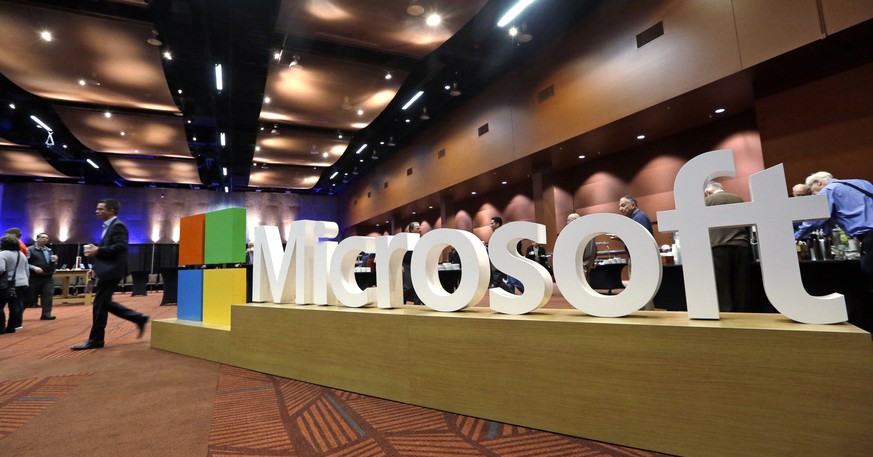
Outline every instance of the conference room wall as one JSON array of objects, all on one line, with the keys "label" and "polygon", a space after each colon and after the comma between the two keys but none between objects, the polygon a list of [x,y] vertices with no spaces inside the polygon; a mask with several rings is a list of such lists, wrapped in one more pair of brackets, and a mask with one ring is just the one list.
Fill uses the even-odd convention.
[{"label": "conference room wall", "polygon": [[203,190],[144,188],[126,188],[68,184],[40,183],[5,183],[0,218],[0,228],[20,227],[24,234],[23,240],[29,244],[33,242],[35,234],[41,231],[48,232],[53,242],[68,243],[85,243],[99,241],[102,227],[93,213],[99,198],[115,198],[122,204],[120,216],[126,223],[130,232],[130,244],[178,243],[180,217],[233,207],[247,208],[247,235],[251,237],[252,227],[259,224],[278,226],[284,240],[290,222],[302,219],[337,220],[337,202],[334,197],[283,193],[222,193]]},{"label": "conference room wall", "polygon": [[801,182],[811,173],[822,170],[828,171],[838,178],[859,178],[873,181],[873,93],[873,62],[832,76],[814,81],[761,99],[756,102],[756,112],[760,128],[765,164],[770,166],[784,162],[787,178],[791,184]]},{"label": "conference room wall", "polygon": [[[351,226],[530,155],[673,98],[820,39],[823,30],[817,1],[727,2],[666,0],[662,1],[603,2],[588,21],[470,100],[448,118],[429,126],[420,136],[341,195],[342,225]],[[665,34],[640,48],[635,47],[635,35],[662,20],[665,25]],[[541,91],[552,87],[554,95],[541,101]],[[487,123],[490,132],[480,136],[476,131]],[[869,16],[867,8],[862,8],[855,20]],[[847,12],[846,8],[830,8],[821,15],[834,11]],[[364,204],[352,206],[345,203],[357,199]],[[369,193],[374,197],[366,201],[359,200]],[[844,18],[832,22],[850,23]]]}]

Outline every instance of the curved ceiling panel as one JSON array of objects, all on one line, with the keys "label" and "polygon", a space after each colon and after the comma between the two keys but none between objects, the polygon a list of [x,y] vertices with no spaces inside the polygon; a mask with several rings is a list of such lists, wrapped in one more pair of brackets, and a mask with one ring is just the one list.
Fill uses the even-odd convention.
[{"label": "curved ceiling panel", "polygon": [[[276,121],[315,127],[356,131],[369,125],[393,99],[408,74],[404,71],[373,65],[306,54],[296,54],[298,64],[289,67],[286,61],[287,53],[283,53],[283,60],[271,63],[266,84],[266,95],[271,101],[263,105],[260,118],[265,121]],[[393,74],[391,79],[384,78],[389,70]]]},{"label": "curved ceiling panel", "polygon": [[39,152],[30,150],[20,150],[0,149],[0,175],[24,176],[29,177],[66,178],[71,178],[59,172],[46,161]]},{"label": "curved ceiling panel", "polygon": [[265,129],[259,133],[253,162],[260,163],[326,167],[333,165],[348,147],[350,135],[343,135],[343,139],[338,138],[337,133],[332,133],[308,130],[279,125],[275,125]]},{"label": "curved ceiling panel", "polygon": [[[313,36],[317,39],[382,52],[421,58],[433,51],[459,30],[486,4],[486,0],[449,1],[441,0],[416,1],[404,0],[311,0],[301,1],[283,0],[279,12],[276,29],[290,34]],[[442,17],[438,25],[431,26],[426,23],[427,17],[435,13]],[[412,4],[419,4],[420,10],[409,9]],[[414,16],[410,12],[419,13]]]},{"label": "curved ceiling panel", "polygon": [[319,181],[321,170],[302,167],[272,166],[265,168],[254,167],[250,173],[249,182],[249,187],[266,188],[303,189],[310,189]]},{"label": "curved ceiling panel", "polygon": [[114,170],[124,179],[129,181],[163,183],[191,184],[196,185],[201,184],[197,167],[196,161],[190,160],[146,159],[117,157],[108,156],[108,158]]},{"label": "curved ceiling panel", "polygon": [[192,158],[187,141],[184,122],[182,118],[171,116],[140,115],[121,113],[114,113],[102,111],[57,106],[56,110],[64,123],[78,140],[88,148],[98,152],[146,156],[185,158]]},{"label": "curved ceiling panel", "polygon": [[[160,59],[159,48],[147,44],[146,40],[152,37],[152,27],[138,22],[105,19],[13,3],[0,3],[0,68],[0,72],[20,87],[36,95],[50,99],[133,108],[178,112],[168,87]],[[51,42],[41,39],[41,32],[51,32]]]}]

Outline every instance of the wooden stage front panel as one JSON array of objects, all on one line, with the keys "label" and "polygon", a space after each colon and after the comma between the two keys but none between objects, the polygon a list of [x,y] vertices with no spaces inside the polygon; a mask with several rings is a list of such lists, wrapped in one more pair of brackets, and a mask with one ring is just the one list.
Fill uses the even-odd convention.
[{"label": "wooden stage front panel", "polygon": [[[456,313],[441,313],[413,306],[390,310],[266,304],[233,305],[230,338],[205,339],[197,332],[218,331],[173,320],[154,322],[152,346],[276,375],[408,403],[607,442],[682,455],[869,455],[873,450],[873,345],[870,334],[846,324],[826,326],[799,324],[775,314],[723,314],[720,321],[692,321],[680,312],[649,311],[614,319],[589,317],[576,310],[546,309],[523,316],[502,315],[479,307]],[[200,343],[184,342],[185,333]],[[230,347],[203,348],[205,343]]]}]

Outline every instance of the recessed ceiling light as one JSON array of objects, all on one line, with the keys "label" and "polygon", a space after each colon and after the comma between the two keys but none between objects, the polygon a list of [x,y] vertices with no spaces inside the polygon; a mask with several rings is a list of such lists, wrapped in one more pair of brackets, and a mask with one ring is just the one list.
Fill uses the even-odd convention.
[{"label": "recessed ceiling light", "polygon": [[151,32],[153,36],[148,39],[147,38],[147,43],[153,46],[161,46],[163,43],[158,37],[159,34],[158,31],[153,29]]},{"label": "recessed ceiling light", "polygon": [[439,25],[441,22],[441,16],[438,14],[433,14],[429,15],[426,19],[426,24],[431,27],[435,27]]},{"label": "recessed ceiling light", "polygon": [[477,195],[477,192],[476,191],[472,191],[471,194],[472,195]]},{"label": "recessed ceiling light", "polygon": [[197,137],[195,135],[193,138],[192,136],[192,141],[196,142],[197,141]]},{"label": "recessed ceiling light", "polygon": [[259,152],[261,150],[260,146],[256,146],[255,149],[256,152]]},{"label": "recessed ceiling light", "polygon": [[177,92],[177,93],[181,95],[183,92],[183,90],[182,89],[178,89]]},{"label": "recessed ceiling light", "polygon": [[411,121],[411,120],[407,118],[406,120],[405,118],[405,122],[407,123],[410,123]]},{"label": "recessed ceiling light", "polygon": [[139,150],[137,149],[134,150],[135,153],[139,153]]},{"label": "recessed ceiling light", "polygon": [[173,60],[173,57],[171,52],[169,51],[164,51],[163,54],[164,59],[169,61]]},{"label": "recessed ceiling light", "polygon": [[636,137],[639,140],[645,139],[646,137],[645,135],[641,134]]},{"label": "recessed ceiling light", "polygon": [[49,42],[53,41],[53,36],[51,32],[46,30],[40,32],[40,38],[44,41]]},{"label": "recessed ceiling light", "polygon": [[267,104],[271,103],[271,98],[269,96],[265,96],[264,99],[264,103]]},{"label": "recessed ceiling light", "polygon": [[357,111],[357,115],[360,116],[362,116],[364,113],[363,109],[358,109]]},{"label": "recessed ceiling light", "polygon": [[68,148],[67,144],[62,144],[62,146],[65,150],[66,149]]},{"label": "recessed ceiling light", "polygon": [[581,159],[585,159],[586,156],[584,155],[579,155],[578,158]]},{"label": "recessed ceiling light", "polygon": [[514,37],[518,35],[518,29],[514,26],[510,28],[508,32],[509,36]]},{"label": "recessed ceiling light", "polygon": [[714,111],[716,114],[720,114],[725,112],[727,110],[723,108],[719,108]]},{"label": "recessed ceiling light", "polygon": [[407,14],[414,16],[421,16],[424,12],[424,8],[420,5],[419,0],[411,0],[410,4],[406,10]]},{"label": "recessed ceiling light", "polygon": [[387,71],[385,76],[384,79],[388,80],[392,79],[392,75],[390,71]]},{"label": "recessed ceiling light", "polygon": [[125,131],[121,131],[120,134],[121,136],[125,136],[126,135]]},{"label": "recessed ceiling light", "polygon": [[190,124],[193,122],[189,119],[188,121],[187,119],[187,123]]},{"label": "recessed ceiling light", "polygon": [[273,58],[278,61],[281,60],[282,55],[283,51],[276,51],[278,52],[274,52]]},{"label": "recessed ceiling light", "polygon": [[107,118],[111,118],[112,114],[112,113],[108,111],[104,113],[104,117]]},{"label": "recessed ceiling light", "polygon": [[86,81],[84,79],[80,79],[78,82],[78,83],[80,86],[84,86],[86,85]]},{"label": "recessed ceiling light", "polygon": [[502,181],[501,183],[502,185],[506,185],[507,183],[507,181]]},{"label": "recessed ceiling light", "polygon": [[11,103],[8,105],[10,109],[16,109],[16,105],[13,103]]},{"label": "recessed ceiling light", "polygon": [[328,158],[329,157],[329,153],[328,152],[324,152],[323,155],[324,158]]},{"label": "recessed ceiling light", "polygon": [[433,206],[430,206],[427,208],[432,209],[433,209]]},{"label": "recessed ceiling light", "polygon": [[451,88],[451,86],[449,85],[445,85],[444,88],[446,90],[450,90]]}]

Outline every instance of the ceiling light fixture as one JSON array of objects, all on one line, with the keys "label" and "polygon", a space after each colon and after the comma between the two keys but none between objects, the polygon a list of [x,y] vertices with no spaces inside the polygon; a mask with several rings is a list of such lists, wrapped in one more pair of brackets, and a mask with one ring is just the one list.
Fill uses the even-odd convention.
[{"label": "ceiling light fixture", "polygon": [[454,82],[451,90],[449,93],[450,96],[455,97],[460,96],[462,93],[458,88],[457,82]]},{"label": "ceiling light fixture", "polygon": [[428,120],[430,119],[430,115],[429,117],[426,107],[423,107],[423,109],[422,113],[420,117],[421,120]]},{"label": "ceiling light fixture", "polygon": [[220,132],[220,143],[222,147],[226,146],[226,136],[224,132]]},{"label": "ceiling light fixture", "polygon": [[223,176],[227,176],[228,174],[228,172],[226,167],[222,167],[222,172]]},{"label": "ceiling light fixture", "polygon": [[406,123],[410,123],[412,121],[408,118],[406,118],[405,121]]},{"label": "ceiling light fixture", "polygon": [[339,172],[338,171],[334,171],[330,177],[329,179],[333,179],[337,176]]},{"label": "ceiling light fixture", "polygon": [[177,92],[180,96],[183,92],[182,89],[178,89]]},{"label": "ceiling light fixture", "polygon": [[283,53],[283,50],[279,50],[281,51],[276,51],[273,56],[275,61],[280,61]]},{"label": "ceiling light fixture", "polygon": [[259,152],[261,150],[260,146],[255,146],[254,150],[256,151],[254,152]]},{"label": "ceiling light fixture", "polygon": [[343,133],[340,131],[338,131],[337,134],[338,139],[342,139],[343,137]]},{"label": "ceiling light fixture", "polygon": [[501,181],[502,186],[503,185],[505,185],[509,182],[505,181]]},{"label": "ceiling light fixture", "polygon": [[324,152],[322,156],[324,157],[322,158],[327,158],[329,157],[329,153],[328,152]]},{"label": "ceiling light fixture", "polygon": [[271,99],[270,97],[265,95],[264,99],[264,103],[266,104],[270,104],[271,103]]},{"label": "ceiling light fixture", "polygon": [[294,55],[292,58],[291,62],[290,62],[288,67],[290,68],[300,66],[299,59],[300,61],[300,57],[298,55]]},{"label": "ceiling light fixture", "polygon": [[48,132],[53,134],[53,130],[50,127],[37,117],[35,115],[31,115],[30,118],[37,124]]},{"label": "ceiling light fixture", "polygon": [[13,103],[11,103],[8,105],[10,109],[16,109],[16,105]]},{"label": "ceiling light fixture", "polygon": [[360,116],[362,116],[364,113],[363,109],[360,109],[360,107],[357,111],[357,115]]},{"label": "ceiling light fixture", "polygon": [[341,108],[345,110],[350,110],[354,107],[350,104],[349,100],[349,96],[345,95],[344,98],[342,105],[341,103]]},{"label": "ceiling light fixture", "polygon": [[279,135],[278,127],[277,124],[274,124],[273,127],[269,133],[271,135]]},{"label": "ceiling light fixture", "polygon": [[223,90],[223,82],[222,65],[220,64],[215,64],[215,74],[216,90],[219,91],[219,92]]},{"label": "ceiling light fixture", "polygon": [[360,154],[363,150],[364,151],[367,146],[366,142],[365,144],[362,144],[358,150],[357,149],[356,154]]},{"label": "ceiling light fixture", "polygon": [[163,54],[164,59],[169,61],[173,60],[173,57],[171,52],[169,51],[164,51]]},{"label": "ceiling light fixture", "polygon": [[99,169],[99,166],[89,158],[85,160],[87,161],[86,162],[94,168],[97,169]]},{"label": "ceiling light fixture", "polygon": [[587,157],[584,155],[579,155],[578,158],[580,159],[584,159]]},{"label": "ceiling light fixture", "polygon": [[409,100],[403,105],[401,109],[405,110],[410,106],[424,94],[424,92],[423,91],[419,91],[414,95],[412,96],[410,100]]},{"label": "ceiling light fixture", "polygon": [[392,79],[392,75],[390,71],[386,71],[386,73],[384,77],[385,80],[390,80]]},{"label": "ceiling light fixture", "polygon": [[503,27],[512,21],[527,7],[535,1],[533,0],[519,0],[516,4],[511,7],[500,19],[497,24],[499,27]]},{"label": "ceiling light fixture", "polygon": [[159,34],[157,30],[153,29],[151,32],[152,36],[146,40],[148,44],[152,45],[153,46],[160,46],[164,43],[158,38]]},{"label": "ceiling light fixture", "polygon": [[392,147],[396,146],[395,141],[394,143],[393,137],[389,137],[389,139],[387,145],[387,146]]},{"label": "ceiling light fixture", "polygon": [[431,27],[435,27],[439,25],[441,22],[441,15],[435,13],[430,15],[426,18],[426,24]]},{"label": "ceiling light fixture", "polygon": [[110,118],[112,117],[112,113],[108,111],[104,112],[104,117],[106,118]]},{"label": "ceiling light fixture", "polygon": [[526,23],[522,23],[520,29],[520,33],[516,39],[519,43],[525,43],[530,42],[534,37],[527,31],[527,27]]},{"label": "ceiling light fixture", "polygon": [[409,5],[406,10],[407,14],[414,16],[420,16],[424,13],[424,9],[421,5],[419,0],[411,0]]},{"label": "ceiling light fixture", "polygon": [[646,136],[642,134],[641,134],[636,137],[638,140],[642,140],[646,138]]},{"label": "ceiling light fixture", "polygon": [[224,186],[224,191],[225,193],[229,193],[229,188],[228,186]]},{"label": "ceiling light fixture", "polygon": [[376,150],[374,148],[371,158],[374,160],[378,160],[379,157]]},{"label": "ceiling light fixture", "polygon": [[518,34],[518,28],[514,26],[508,30],[508,32],[509,36],[514,37],[516,37]]},{"label": "ceiling light fixture", "polygon": [[80,79],[78,82],[78,83],[80,86],[84,86],[86,85],[86,81],[84,79]]},{"label": "ceiling light fixture", "polygon": [[358,175],[357,167],[354,167],[352,173],[350,173],[354,176]]},{"label": "ceiling light fixture", "polygon": [[310,154],[317,155],[319,152],[316,146],[317,145],[313,145],[311,150],[310,153]]},{"label": "ceiling light fixture", "polygon": [[120,134],[121,136],[125,136],[126,134],[126,132],[125,131],[121,131]]},{"label": "ceiling light fixture", "polygon": [[716,114],[720,114],[725,112],[727,110],[723,108],[719,108],[714,111]]},{"label": "ceiling light fixture", "polygon": [[53,36],[51,32],[46,30],[44,30],[40,32],[40,38],[44,41],[49,42],[53,41]]}]

